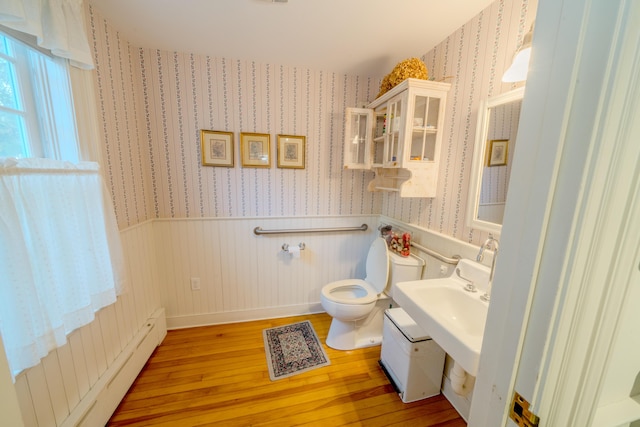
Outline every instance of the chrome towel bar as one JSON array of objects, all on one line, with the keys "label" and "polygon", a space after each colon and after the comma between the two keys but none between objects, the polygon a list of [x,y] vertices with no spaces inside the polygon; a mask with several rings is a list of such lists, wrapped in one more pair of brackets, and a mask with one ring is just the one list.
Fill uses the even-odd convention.
[{"label": "chrome towel bar", "polygon": [[355,231],[365,231],[369,228],[367,224],[362,224],[361,226],[355,227],[345,227],[323,228],[297,229],[291,229],[269,230],[264,230],[260,227],[256,227],[253,231],[255,235],[274,234],[304,233],[336,232]]}]

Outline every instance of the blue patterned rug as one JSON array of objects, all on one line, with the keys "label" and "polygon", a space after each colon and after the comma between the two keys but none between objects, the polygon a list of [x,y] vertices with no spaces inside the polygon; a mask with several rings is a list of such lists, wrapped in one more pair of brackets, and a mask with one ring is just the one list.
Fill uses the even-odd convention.
[{"label": "blue patterned rug", "polygon": [[302,322],[263,330],[264,342],[269,374],[272,381],[288,377],[331,364],[312,326],[311,322],[307,320]]}]

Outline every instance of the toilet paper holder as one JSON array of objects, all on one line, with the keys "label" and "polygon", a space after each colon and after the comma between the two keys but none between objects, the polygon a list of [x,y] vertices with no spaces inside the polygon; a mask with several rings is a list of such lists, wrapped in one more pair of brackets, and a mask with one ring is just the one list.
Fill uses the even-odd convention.
[{"label": "toilet paper holder", "polygon": [[[289,252],[289,244],[285,243],[282,246],[282,250],[285,252]],[[304,242],[303,244],[302,242],[297,245],[300,250],[304,250],[306,246]]]}]

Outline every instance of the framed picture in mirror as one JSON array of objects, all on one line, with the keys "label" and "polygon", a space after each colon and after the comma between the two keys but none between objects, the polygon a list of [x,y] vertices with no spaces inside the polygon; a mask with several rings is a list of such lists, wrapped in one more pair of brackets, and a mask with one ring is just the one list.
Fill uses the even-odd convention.
[{"label": "framed picture in mirror", "polygon": [[507,163],[508,144],[509,140],[505,139],[499,140],[493,140],[489,141],[488,154],[488,159],[487,166],[491,167],[494,166],[499,166],[506,165]]},{"label": "framed picture in mirror", "polygon": [[500,234],[502,229],[502,223],[511,167],[509,159],[517,149],[517,138],[520,113],[525,86],[482,100],[479,105],[477,126],[474,145],[472,166],[468,196],[466,219],[467,226],[476,230],[488,231],[496,235]]}]

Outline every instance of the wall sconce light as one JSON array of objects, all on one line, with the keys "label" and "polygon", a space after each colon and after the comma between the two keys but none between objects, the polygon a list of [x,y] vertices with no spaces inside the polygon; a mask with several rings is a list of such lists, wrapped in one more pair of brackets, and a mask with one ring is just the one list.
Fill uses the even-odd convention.
[{"label": "wall sconce light", "polygon": [[504,74],[502,78],[502,82],[517,82],[526,80],[528,71],[531,52],[533,30],[535,21],[531,25],[529,32],[525,34],[522,45],[515,53],[513,61],[511,65]]}]

